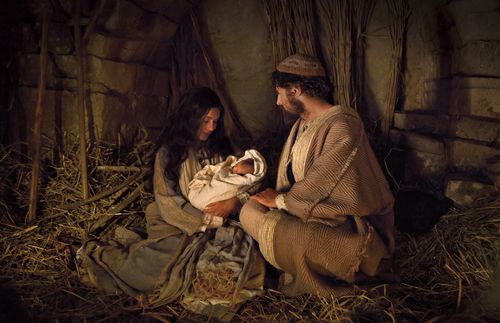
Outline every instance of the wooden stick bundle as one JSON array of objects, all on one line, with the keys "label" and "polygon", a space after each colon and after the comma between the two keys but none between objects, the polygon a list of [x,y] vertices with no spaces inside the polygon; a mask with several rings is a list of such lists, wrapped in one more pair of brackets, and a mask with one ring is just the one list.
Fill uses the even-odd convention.
[{"label": "wooden stick bundle", "polygon": [[268,21],[268,27],[271,40],[274,63],[275,67],[277,64],[288,56],[294,53],[292,29],[293,30],[290,7],[284,0],[266,0],[265,2]]},{"label": "wooden stick bundle", "polygon": [[353,21],[353,26],[355,35],[354,40],[354,54],[355,58],[353,60],[355,74],[354,83],[354,94],[355,102],[353,106],[355,107],[362,118],[366,121],[367,119],[367,109],[363,94],[365,90],[364,87],[365,59],[366,29],[372,15],[376,1],[374,0],[354,0]]},{"label": "wooden stick bundle", "polygon": [[296,53],[308,55],[315,57],[319,57],[318,52],[318,46],[314,10],[314,2],[309,0],[293,0],[291,3],[291,8],[293,15],[293,33],[295,42],[295,49]]},{"label": "wooden stick bundle", "polygon": [[141,192],[144,187],[144,183],[142,183],[133,191],[122,201],[118,204],[113,207],[109,212],[109,213],[101,217],[94,223],[92,225],[89,230],[89,233],[95,235],[103,234],[103,232],[109,229],[111,225],[117,221],[120,215],[121,210],[122,211],[137,199],[141,196]]},{"label": "wooden stick bundle", "polygon": [[94,202],[106,197],[124,188],[138,180],[142,180],[148,171],[148,169],[145,169],[141,172],[135,174],[124,181],[120,184],[98,194],[94,195],[90,198],[81,200],[77,202],[69,204],[61,205],[60,208],[64,210],[68,210]]},{"label": "wooden stick bundle", "polygon": [[326,33],[329,40],[327,44],[327,55],[332,62],[332,74],[334,90],[334,101],[345,107],[355,107],[354,83],[352,61],[352,12],[353,10],[351,2],[347,0],[331,1],[324,0],[320,2],[322,8],[321,12],[326,22]]},{"label": "wooden stick bundle", "polygon": [[394,112],[398,103],[402,86],[402,78],[401,71],[402,67],[404,38],[406,33],[408,18],[410,14],[410,8],[407,0],[388,0],[387,2],[394,22],[388,27],[392,42],[392,55],[391,53],[392,68],[388,84],[388,91],[385,98],[385,109],[381,124],[381,130],[383,143],[387,145],[389,138],[389,132],[392,126],[394,116]]}]

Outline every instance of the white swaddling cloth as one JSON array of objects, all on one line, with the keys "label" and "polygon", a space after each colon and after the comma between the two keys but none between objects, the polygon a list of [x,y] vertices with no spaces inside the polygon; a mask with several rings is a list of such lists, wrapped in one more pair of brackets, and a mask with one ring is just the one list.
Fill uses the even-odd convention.
[{"label": "white swaddling cloth", "polygon": [[[189,183],[188,198],[192,205],[202,211],[208,204],[215,202],[228,199],[237,195],[238,193],[246,191],[258,182],[262,180],[267,170],[267,166],[265,160],[257,150],[246,150],[244,156],[238,159],[233,156],[229,156],[225,161],[215,165],[208,165],[194,175],[193,180]],[[232,172],[230,168],[240,161],[248,159],[252,159],[254,163],[254,172],[250,174],[240,175]]]}]

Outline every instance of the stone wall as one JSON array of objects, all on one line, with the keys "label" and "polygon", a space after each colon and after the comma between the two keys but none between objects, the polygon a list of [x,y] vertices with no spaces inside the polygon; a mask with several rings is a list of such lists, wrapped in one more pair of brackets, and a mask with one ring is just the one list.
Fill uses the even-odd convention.
[{"label": "stone wall", "polygon": [[393,145],[405,149],[406,159],[405,182],[426,178],[460,204],[469,204],[478,199],[494,193],[500,185],[498,173],[498,160],[495,156],[500,155],[500,16],[498,1],[482,0],[455,0],[451,1],[412,1],[412,15],[409,22],[405,82],[405,96],[401,111],[396,112],[391,136]]},{"label": "stone wall", "polygon": [[[192,7],[191,1],[161,1],[113,0],[107,2],[88,41],[85,67],[87,119],[90,123],[88,136],[93,139],[108,142],[133,142],[141,131],[145,129],[152,139],[164,127],[167,103],[168,77],[166,67],[170,41],[186,11]],[[48,46],[49,56],[47,64],[47,92],[44,108],[43,134],[48,138],[53,138],[65,132],[78,134],[76,99],[77,65],[74,48],[72,17],[72,1],[55,1],[60,7],[51,6]],[[13,62],[16,86],[15,95],[17,104],[10,117],[10,131],[11,141],[32,141],[31,134],[34,120],[40,64],[39,45],[41,30],[41,1],[26,1],[25,11],[31,16],[30,20],[12,24],[10,36],[11,49],[15,58]],[[88,24],[95,8],[86,8],[88,2],[82,1],[82,32]]]},{"label": "stone wall", "polygon": [[[404,92],[395,115],[391,139],[392,147],[403,150],[386,159],[404,157],[405,165],[402,171],[391,169],[396,181],[406,185],[426,181],[437,191],[447,194],[457,200],[464,196],[480,197],[500,186],[499,150],[500,146],[500,14],[497,0],[408,0],[412,9],[408,24],[403,70]],[[163,127],[167,104],[168,72],[167,65],[172,37],[185,14],[197,1],[127,0],[109,0],[88,42],[86,66],[86,96],[94,133],[89,134],[97,139],[114,142],[118,139],[133,142],[140,128],[146,129],[152,137]],[[200,2],[200,16],[229,96],[245,124],[256,136],[276,123],[275,95],[269,78],[273,68],[271,46],[267,29],[267,19],[263,1],[204,0]],[[39,68],[40,1],[26,0],[26,6],[16,5],[15,9],[23,19],[13,20],[10,31],[12,60],[9,70],[16,78],[13,94],[17,100],[2,100],[2,110],[8,111],[11,141],[30,139],[36,98]],[[48,89],[43,132],[50,138],[65,131],[77,133],[77,114],[75,106],[76,70],[71,21],[72,0],[58,0],[61,6],[53,10],[49,33]],[[364,97],[369,106],[367,128],[373,129],[382,116],[391,65],[391,42],[388,27],[391,22],[385,0],[378,0],[366,33],[366,64]],[[93,10],[84,6],[82,23],[88,22]],[[5,102],[15,102],[7,110]]]}]

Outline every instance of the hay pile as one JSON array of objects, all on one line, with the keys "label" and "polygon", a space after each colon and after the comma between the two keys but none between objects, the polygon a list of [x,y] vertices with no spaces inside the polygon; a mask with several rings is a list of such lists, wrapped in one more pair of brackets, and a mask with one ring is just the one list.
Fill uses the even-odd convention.
[{"label": "hay pile", "polygon": [[232,301],[236,288],[237,279],[238,277],[233,270],[229,268],[218,270],[206,270],[197,272],[192,284],[194,294],[201,300],[206,301],[211,299],[215,299],[227,301]]},{"label": "hay pile", "polygon": [[[143,308],[140,301],[126,296],[107,296],[81,283],[70,253],[69,245],[78,243],[87,237],[89,231],[99,219],[106,218],[100,227],[101,235],[116,223],[127,226],[143,227],[143,211],[152,198],[142,187],[151,157],[152,144],[143,143],[126,150],[115,147],[96,146],[89,149],[89,165],[91,196],[106,192],[102,198],[88,204],[77,206],[81,198],[76,145],[67,144],[66,154],[59,156],[57,165],[46,161],[42,183],[40,213],[35,222],[24,225],[31,167],[8,149],[2,149],[0,157],[0,278],[2,299],[0,303],[0,321],[28,320],[45,321],[144,321],[145,316],[163,321],[176,319],[206,321],[205,317],[190,313],[177,303],[152,310]],[[242,307],[235,319],[243,321],[312,321],[435,321],[454,319],[468,321],[494,320],[499,318],[499,312],[482,309],[478,302],[481,297],[480,290],[485,289],[492,280],[500,244],[500,198],[475,209],[445,215],[431,233],[421,236],[399,235],[397,241],[397,262],[402,283],[391,286],[382,286],[363,292],[356,296],[333,299],[306,296],[288,298],[273,290],[268,290],[263,297],[255,298]],[[118,218],[109,215],[117,212]]]}]

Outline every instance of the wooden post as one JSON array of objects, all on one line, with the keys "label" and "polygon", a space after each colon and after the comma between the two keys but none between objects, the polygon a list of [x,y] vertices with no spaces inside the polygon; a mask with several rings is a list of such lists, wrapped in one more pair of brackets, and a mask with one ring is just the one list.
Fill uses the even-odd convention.
[{"label": "wooden post", "polygon": [[76,58],[78,67],[77,82],[77,103],[79,115],[79,131],[80,153],[80,162],[82,186],[82,191],[83,199],[88,199],[89,194],[88,183],[87,155],[86,150],[86,142],[85,129],[86,131],[84,96],[83,64],[82,45],[80,19],[80,0],[76,0],[75,7],[75,24],[74,28],[75,48]]},{"label": "wooden post", "polygon": [[32,178],[30,191],[29,206],[27,217],[27,223],[31,222],[36,218],[38,197],[38,186],[40,171],[41,147],[41,135],[43,115],[43,107],[45,95],[46,72],[47,54],[48,50],[47,48],[48,26],[49,21],[47,8],[45,8],[43,15],[42,35],[41,40],[40,67],[39,86],[35,116],[34,139],[34,149],[32,161]]}]

